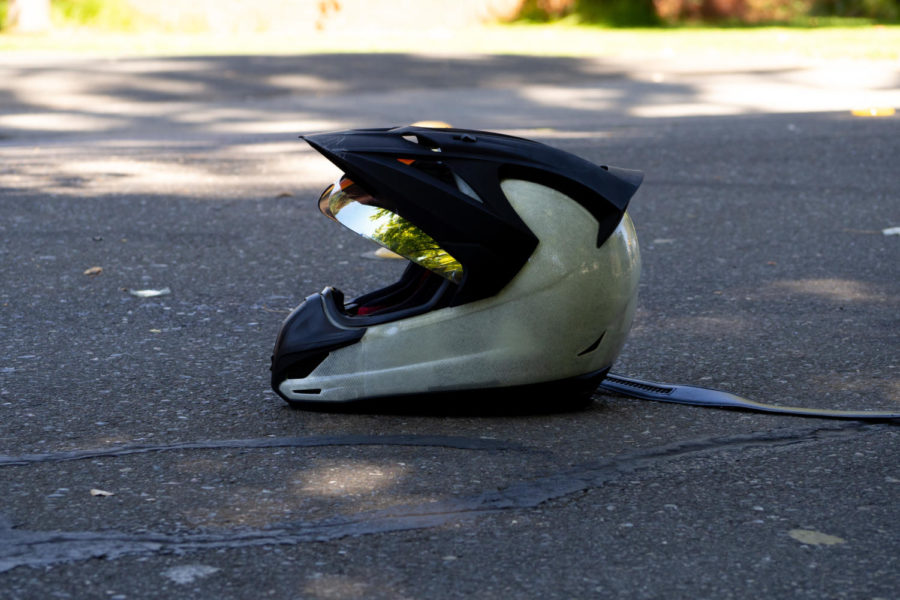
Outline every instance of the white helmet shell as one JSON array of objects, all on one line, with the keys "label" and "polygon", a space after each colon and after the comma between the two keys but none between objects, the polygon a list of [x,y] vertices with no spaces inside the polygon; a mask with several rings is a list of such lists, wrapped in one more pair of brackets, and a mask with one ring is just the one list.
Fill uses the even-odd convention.
[{"label": "white helmet shell", "polygon": [[[627,338],[636,305],[640,263],[638,242],[631,219],[623,210],[614,229],[603,238],[600,230],[604,225],[580,202],[555,187],[525,179],[507,178],[497,182],[504,199],[537,242],[520,269],[494,294],[457,304],[445,299],[456,283],[433,276],[443,283],[433,298],[444,297],[443,301],[428,300],[415,310],[382,311],[383,317],[364,316],[356,299],[344,305],[341,293],[328,289],[307,299],[284,324],[273,358],[273,387],[284,400],[300,404],[346,402],[357,400],[473,390],[505,391],[576,381],[584,382],[577,390],[588,395],[613,364]],[[415,264],[416,273],[427,271]]]}]

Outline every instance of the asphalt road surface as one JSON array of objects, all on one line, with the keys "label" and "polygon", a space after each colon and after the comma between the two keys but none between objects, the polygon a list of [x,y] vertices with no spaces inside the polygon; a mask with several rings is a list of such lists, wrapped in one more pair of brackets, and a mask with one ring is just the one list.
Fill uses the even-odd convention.
[{"label": "asphalt road surface", "polygon": [[[561,412],[550,394],[538,410],[459,410],[453,405],[413,407],[401,412],[310,412],[290,409],[268,389],[268,360],[280,322],[302,298],[332,283],[352,295],[391,281],[402,268],[396,261],[366,259],[373,246],[320,216],[313,201],[335,175],[334,168],[297,138],[300,133],[344,127],[401,125],[427,118],[532,137],[598,162],[644,170],[647,179],[631,204],[645,264],[635,326],[615,371],[655,380],[718,387],[763,402],[834,408],[900,409],[900,236],[883,232],[900,225],[900,117],[855,118],[853,107],[900,106],[900,68],[894,64],[769,63],[732,67],[671,60],[651,64],[597,59],[404,55],[328,55],[324,56],[104,59],[8,56],[0,59],[0,597],[7,598],[836,598],[897,599],[900,586],[900,432],[896,425],[828,421],[649,403],[599,394],[585,411]],[[137,298],[137,289],[166,292]]]}]

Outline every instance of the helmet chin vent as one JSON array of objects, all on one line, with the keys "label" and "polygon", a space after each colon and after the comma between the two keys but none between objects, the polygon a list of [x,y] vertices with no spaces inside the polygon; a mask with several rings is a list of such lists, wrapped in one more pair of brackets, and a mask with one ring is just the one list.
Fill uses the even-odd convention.
[{"label": "helmet chin vent", "polygon": [[292,393],[297,394],[319,394],[321,393],[321,389],[317,388],[312,388],[314,389],[300,389],[292,390]]}]

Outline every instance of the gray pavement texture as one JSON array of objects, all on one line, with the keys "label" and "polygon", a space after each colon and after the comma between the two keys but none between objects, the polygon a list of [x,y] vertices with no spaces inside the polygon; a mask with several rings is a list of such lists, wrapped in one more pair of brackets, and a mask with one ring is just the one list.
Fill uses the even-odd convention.
[{"label": "gray pavement texture", "polygon": [[[649,64],[571,58],[399,55],[324,55],[320,56],[106,59],[6,56],[0,62],[0,598],[23,598],[897,598],[900,587],[900,437],[895,423],[867,425],[648,403],[598,394],[586,410],[561,411],[552,395],[520,410],[425,405],[400,411],[308,412],[290,409],[268,389],[268,357],[282,319],[304,296],[330,284],[358,293],[396,278],[400,264],[364,258],[372,247],[318,215],[313,201],[334,176],[333,167],[295,138],[299,133],[339,127],[396,125],[426,119],[526,135],[599,162],[645,170],[646,180],[631,205],[645,260],[636,323],[615,371],[644,378],[722,388],[761,401],[823,408],[899,408],[900,237],[882,231],[900,225],[900,117],[859,119],[848,112],[858,101],[899,106],[897,65],[760,65],[740,70],[663,61]],[[141,299],[130,291],[165,288],[172,293]]]}]

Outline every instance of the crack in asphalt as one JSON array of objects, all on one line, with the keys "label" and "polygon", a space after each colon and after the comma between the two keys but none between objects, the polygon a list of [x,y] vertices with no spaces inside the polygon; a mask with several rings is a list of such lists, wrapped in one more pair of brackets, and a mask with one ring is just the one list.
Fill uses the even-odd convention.
[{"label": "crack in asphalt", "polygon": [[885,429],[892,425],[848,422],[834,425],[800,429],[784,429],[755,433],[704,438],[672,443],[653,448],[624,453],[610,459],[588,463],[560,472],[513,484],[501,489],[433,502],[368,511],[351,516],[337,516],[314,522],[289,522],[258,529],[244,529],[215,533],[131,533],[115,531],[33,531],[16,529],[8,519],[0,515],[0,573],[22,566],[41,567],[96,558],[114,559],[128,555],[145,555],[239,548],[252,546],[293,544],[329,541],[346,537],[431,528],[505,510],[528,509],[544,503],[604,485],[625,475],[659,466],[674,460],[697,457],[718,452],[739,452],[762,447],[768,448],[821,442],[852,437],[860,432]]},{"label": "crack in asphalt", "polygon": [[354,446],[379,445],[386,446],[422,446],[466,450],[499,450],[532,451],[527,447],[517,443],[489,438],[475,438],[459,436],[421,435],[410,434],[406,435],[348,435],[212,440],[148,445],[138,444],[96,449],[89,449],[14,456],[0,455],[0,467],[26,465],[40,463],[61,462],[159,452],[186,450],[225,449],[257,449],[291,447]]}]

